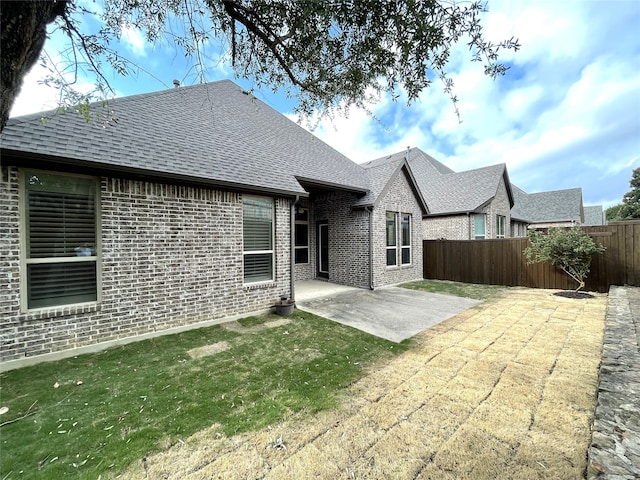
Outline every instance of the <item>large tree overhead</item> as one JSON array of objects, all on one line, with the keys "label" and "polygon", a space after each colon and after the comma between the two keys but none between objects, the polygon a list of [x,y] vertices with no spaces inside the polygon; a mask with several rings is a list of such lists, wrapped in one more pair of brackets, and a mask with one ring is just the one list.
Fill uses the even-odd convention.
[{"label": "large tree overhead", "polygon": [[23,79],[26,74],[37,61],[46,39],[47,25],[63,14],[66,8],[66,1],[35,1],[0,2],[0,55],[1,59],[0,66],[0,131],[4,128],[12,105],[21,87]]},{"label": "large tree overhead", "polygon": [[631,190],[623,195],[622,204],[619,211],[620,218],[624,220],[633,219],[640,219],[640,168],[636,168],[632,173],[632,177],[630,181]]},{"label": "large tree overhead", "polygon": [[[499,49],[518,49],[519,45],[513,38],[495,44],[485,39],[480,16],[487,6],[477,2],[469,3],[440,0],[106,0],[92,12],[86,7],[69,0],[1,2],[2,39],[2,88],[1,125],[3,129],[23,77],[41,52],[46,26],[52,22],[68,34],[72,62],[86,64],[96,77],[96,84],[103,89],[108,86],[102,73],[105,61],[123,75],[135,71],[135,65],[125,60],[111,45],[128,28],[138,28],[150,42],[167,41],[195,58],[196,69],[204,73],[206,56],[202,54],[212,42],[219,42],[239,77],[252,79],[259,87],[268,86],[275,90],[283,89],[297,100],[296,112],[306,115],[319,111],[330,112],[343,106],[365,106],[382,92],[389,92],[397,99],[403,92],[410,103],[436,80],[456,105],[452,81],[446,69],[453,47],[461,40],[469,46],[470,60],[484,62],[485,73],[494,77],[505,73],[506,67],[498,61]],[[85,31],[87,15],[99,17],[103,27],[97,32]]]}]

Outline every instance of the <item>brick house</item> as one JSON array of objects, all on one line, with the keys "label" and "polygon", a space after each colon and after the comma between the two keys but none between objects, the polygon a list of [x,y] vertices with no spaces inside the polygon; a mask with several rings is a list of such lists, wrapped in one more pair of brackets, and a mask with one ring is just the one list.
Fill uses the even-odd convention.
[{"label": "brick house", "polygon": [[387,163],[405,159],[414,175],[420,192],[428,206],[428,214],[423,221],[423,240],[438,239],[461,240],[510,237],[511,209],[515,203],[505,163],[461,172],[453,171],[418,148],[411,148],[406,151],[397,153],[363,164],[366,169],[377,168]]},{"label": "brick house", "polygon": [[401,160],[382,170],[362,168],[230,81],[223,81],[116,99],[103,106],[96,105],[90,123],[77,114],[49,112],[11,119],[1,136],[0,224],[0,368],[33,363],[31,357],[52,358],[54,352],[81,352],[153,335],[215,323],[231,317],[269,308],[283,293],[294,298],[296,281],[318,278],[366,289],[422,278],[422,217],[428,212],[408,162]]}]

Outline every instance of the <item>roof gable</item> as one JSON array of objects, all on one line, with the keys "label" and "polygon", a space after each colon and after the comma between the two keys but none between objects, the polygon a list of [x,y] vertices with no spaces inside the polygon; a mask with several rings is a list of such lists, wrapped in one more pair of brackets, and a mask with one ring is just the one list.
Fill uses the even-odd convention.
[{"label": "roof gable", "polygon": [[582,200],[582,188],[576,188],[542,192],[528,194],[516,186],[512,186],[516,197],[516,202],[511,213],[512,218],[533,223],[562,222],[577,222],[582,223],[584,219],[583,205]]},{"label": "roof gable", "polygon": [[115,99],[104,108],[97,104],[92,108],[104,114],[105,123],[88,123],[78,114],[49,112],[10,119],[0,138],[3,155],[24,155],[41,158],[49,164],[84,166],[102,170],[152,175],[158,177],[238,188],[246,188],[290,194],[307,194],[296,177],[314,180],[315,184],[336,186],[364,194],[369,190],[369,180],[365,170],[280,113],[241,89],[230,80],[216,82]]},{"label": "roof gable", "polygon": [[396,156],[392,159],[383,159],[386,161],[376,162],[369,162],[364,164],[370,179],[370,189],[369,193],[358,201],[355,206],[365,207],[366,206],[376,206],[380,200],[387,194],[396,178],[404,171],[411,188],[424,214],[428,213],[428,206],[417,184],[416,179],[406,159],[401,156]]},{"label": "roof gable", "polygon": [[362,164],[368,169],[380,168],[384,165],[393,163],[408,157],[407,162],[415,178],[416,183],[427,205],[431,215],[457,214],[477,211],[496,196],[500,184],[503,180],[509,197],[510,205],[513,205],[513,197],[505,164],[501,164],[462,172],[455,172],[418,148],[413,148],[403,152],[399,152]]}]

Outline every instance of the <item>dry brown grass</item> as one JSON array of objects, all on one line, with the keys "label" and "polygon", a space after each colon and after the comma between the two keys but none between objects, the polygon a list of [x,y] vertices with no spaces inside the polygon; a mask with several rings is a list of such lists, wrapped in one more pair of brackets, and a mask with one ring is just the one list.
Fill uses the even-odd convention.
[{"label": "dry brown grass", "polygon": [[[607,297],[600,295],[588,300],[564,299],[539,290],[513,289],[416,337],[415,348],[373,371],[350,388],[340,409],[301,421],[295,418],[257,433],[227,439],[214,427],[147,459],[148,478],[302,479],[306,478],[383,479],[544,479],[548,478],[581,479],[584,472],[598,373]],[[142,465],[128,473],[125,478],[140,478]]]}]

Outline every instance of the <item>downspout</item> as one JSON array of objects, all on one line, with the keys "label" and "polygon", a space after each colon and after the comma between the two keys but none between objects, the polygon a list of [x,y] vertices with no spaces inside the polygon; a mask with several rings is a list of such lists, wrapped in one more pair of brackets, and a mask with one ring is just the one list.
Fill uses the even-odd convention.
[{"label": "downspout", "polygon": [[300,196],[296,194],[295,199],[291,204],[290,211],[290,300],[295,303],[295,291],[294,287],[295,281],[295,213],[296,207],[299,201]]},{"label": "downspout", "polygon": [[369,212],[369,289],[374,291],[373,272],[373,259],[374,261],[373,250],[373,207],[365,207],[365,211]]}]

